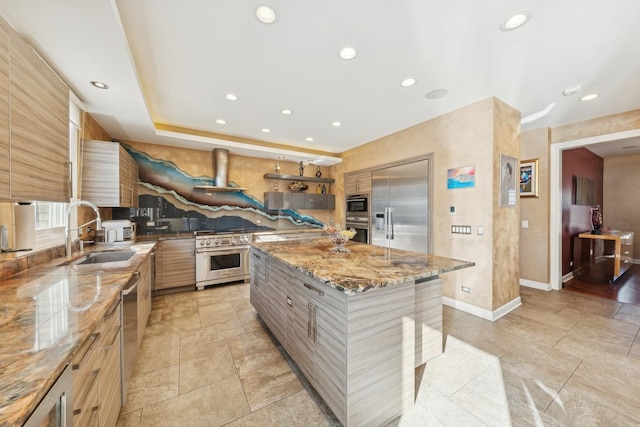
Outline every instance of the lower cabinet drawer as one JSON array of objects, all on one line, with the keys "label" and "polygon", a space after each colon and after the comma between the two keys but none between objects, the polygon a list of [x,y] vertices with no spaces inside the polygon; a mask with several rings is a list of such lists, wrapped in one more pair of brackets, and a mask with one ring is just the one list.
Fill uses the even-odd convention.
[{"label": "lower cabinet drawer", "polygon": [[117,422],[118,417],[121,407],[121,381],[120,350],[121,352],[120,341],[121,331],[119,331],[114,338],[112,343],[104,347],[103,352],[101,378],[100,385],[100,397],[101,401],[100,410],[100,425],[109,426],[115,426]]}]

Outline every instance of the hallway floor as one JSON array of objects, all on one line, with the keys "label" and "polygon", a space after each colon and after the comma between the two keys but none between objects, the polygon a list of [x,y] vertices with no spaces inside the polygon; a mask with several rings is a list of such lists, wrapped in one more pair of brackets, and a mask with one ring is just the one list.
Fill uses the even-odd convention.
[{"label": "hallway floor", "polygon": [[[445,352],[416,371],[416,406],[390,426],[575,426],[594,425],[619,426],[640,424],[640,311],[640,306],[622,303],[565,291],[546,292],[521,287],[522,306],[493,323],[448,307],[444,307]],[[263,326],[249,302],[249,284],[234,284],[154,297],[152,313],[139,354],[135,374],[130,384],[126,405],[122,410],[118,426],[330,426],[336,424],[329,412],[314,398]]]}]

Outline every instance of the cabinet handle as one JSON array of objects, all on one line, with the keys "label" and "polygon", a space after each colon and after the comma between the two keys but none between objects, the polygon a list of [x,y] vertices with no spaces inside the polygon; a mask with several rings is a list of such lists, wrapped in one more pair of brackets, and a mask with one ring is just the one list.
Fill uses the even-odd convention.
[{"label": "cabinet handle", "polygon": [[108,314],[104,315],[104,319],[107,320],[111,319],[116,312],[118,308],[119,304],[119,300],[117,300],[113,307],[113,308]]},{"label": "cabinet handle", "polygon": [[317,343],[317,306],[314,306],[313,313],[313,319],[314,323],[313,332],[313,342],[316,343]]},{"label": "cabinet handle", "polygon": [[262,260],[262,257],[254,253],[253,252],[252,256],[260,260]]},{"label": "cabinet handle", "polygon": [[118,336],[118,330],[119,332],[121,328],[119,327],[116,331],[114,337],[109,345],[104,348],[106,353],[107,352],[111,350],[111,349],[114,345]]},{"label": "cabinet handle", "polygon": [[308,338],[311,338],[312,336],[312,304],[310,303],[308,303]]},{"label": "cabinet handle", "polygon": [[317,292],[319,296],[324,296],[324,292],[318,289],[313,286],[303,282],[304,287],[305,287],[310,290]]},{"label": "cabinet handle", "polygon": [[81,368],[82,364],[87,356],[89,352],[90,352],[97,340],[100,335],[99,333],[96,333],[91,335],[92,342],[91,343],[87,348],[87,349],[81,358],[80,362],[72,365],[72,370],[77,370]]}]

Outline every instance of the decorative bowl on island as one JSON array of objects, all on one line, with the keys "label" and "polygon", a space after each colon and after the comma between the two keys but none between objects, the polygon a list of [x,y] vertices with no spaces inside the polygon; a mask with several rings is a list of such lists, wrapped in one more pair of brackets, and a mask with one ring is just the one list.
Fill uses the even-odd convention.
[{"label": "decorative bowl on island", "polygon": [[338,252],[349,253],[352,251],[345,247],[346,242],[353,238],[357,232],[352,228],[348,229],[344,229],[338,224],[332,224],[330,225],[325,225],[324,229],[329,236],[329,240],[335,245],[329,250],[332,252]]}]

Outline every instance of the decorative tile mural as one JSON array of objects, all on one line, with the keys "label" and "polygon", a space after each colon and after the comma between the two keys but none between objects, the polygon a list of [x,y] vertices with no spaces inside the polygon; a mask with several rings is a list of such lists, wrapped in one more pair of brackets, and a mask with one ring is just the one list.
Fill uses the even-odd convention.
[{"label": "decorative tile mural", "polygon": [[[215,185],[215,180],[210,177],[194,177],[181,170],[171,161],[156,159],[123,143],[123,147],[137,160],[139,171],[139,208],[126,213],[139,224],[138,232],[152,232],[156,230],[185,231],[212,229],[218,231],[241,230],[254,231],[302,227],[322,228],[324,223],[311,216],[305,215],[291,209],[275,211],[266,210],[263,202],[241,190],[213,192],[194,188],[201,185]],[[236,183],[230,182],[228,187],[238,187]]]}]

